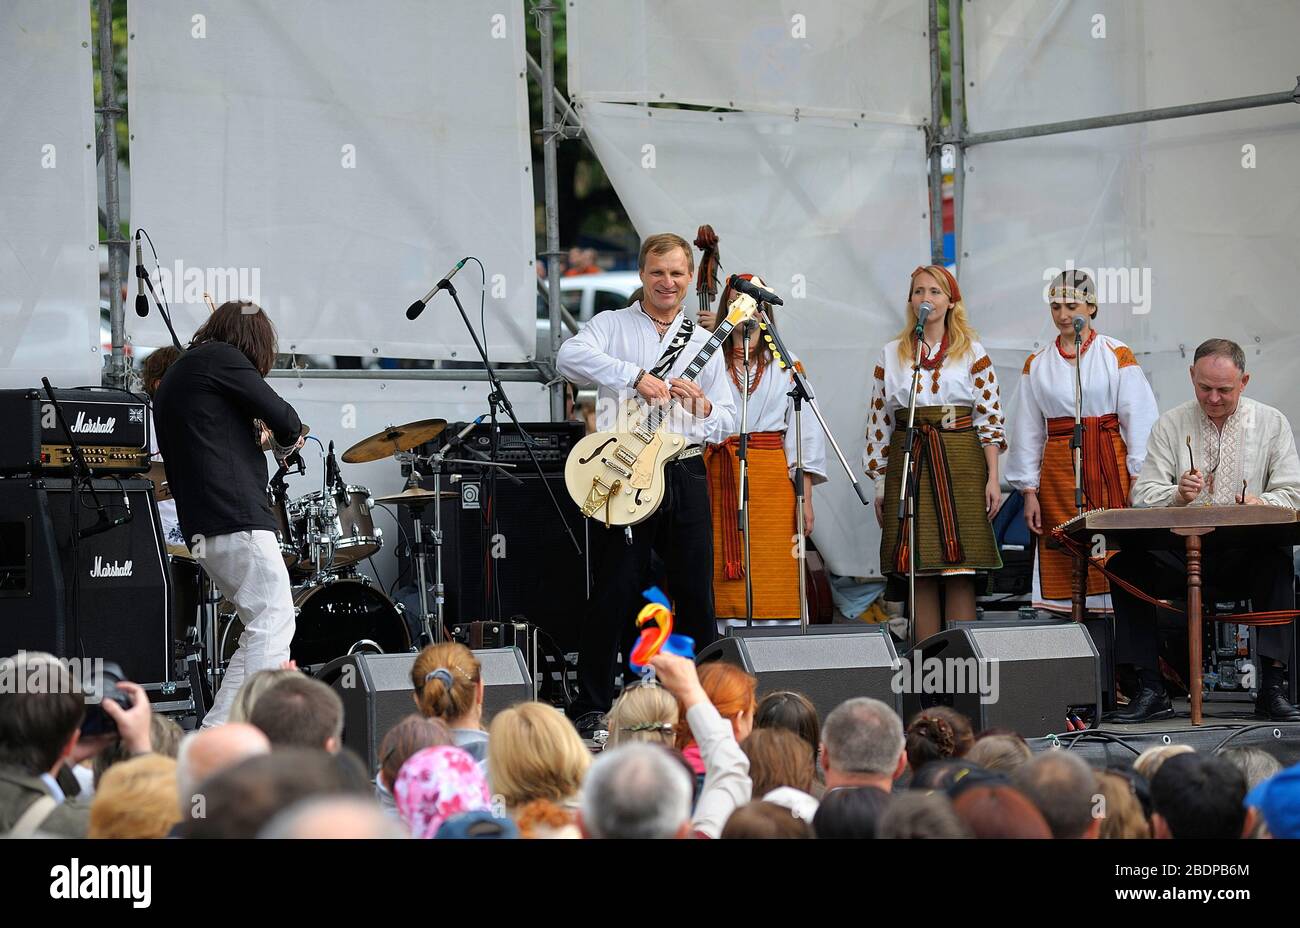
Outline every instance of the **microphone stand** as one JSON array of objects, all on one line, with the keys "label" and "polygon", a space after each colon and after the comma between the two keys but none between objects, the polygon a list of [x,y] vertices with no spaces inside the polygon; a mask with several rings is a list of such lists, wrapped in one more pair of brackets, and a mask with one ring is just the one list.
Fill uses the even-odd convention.
[{"label": "microphone stand", "polygon": [[1078,516],[1084,513],[1084,504],[1082,478],[1082,451],[1083,443],[1081,370],[1082,340],[1081,329],[1075,329],[1074,425],[1070,443],[1074,466],[1075,503]]},{"label": "microphone stand", "polygon": [[[439,289],[445,289],[451,296],[484,364],[491,389],[488,398],[492,431],[491,464],[496,466],[497,446],[499,428],[497,417],[498,406],[506,412],[519,435],[542,485],[546,490],[555,511],[578,556],[583,556],[583,550],[567,521],[551,486],[546,479],[533,449],[533,441],[520,423],[502,384],[488,359],[486,352],[465,311],[453,283],[445,278],[437,284]],[[488,478],[488,510],[490,519],[495,520],[496,516],[494,493],[496,467],[492,466]],[[485,576],[485,620],[494,620],[493,609],[494,601],[491,597],[491,585]]]},{"label": "microphone stand", "polygon": [[760,306],[758,313],[761,329],[772,351],[775,362],[790,374],[794,385],[788,394],[794,401],[797,452],[796,461],[795,486],[799,567],[799,585],[801,618],[800,631],[806,634],[808,630],[808,616],[806,578],[804,555],[806,541],[803,518],[804,507],[801,408],[805,402],[814,414],[838,460],[864,506],[873,505],[855,472],[844,455],[821,411],[806,377],[789,359],[793,357],[786,348],[770,319]]},{"label": "microphone stand", "polygon": [[744,380],[741,391],[741,415],[738,453],[739,475],[739,494],[738,527],[743,536],[743,564],[746,610],[746,627],[753,627],[753,594],[751,564],[751,540],[749,512],[749,480],[747,454],[748,450],[748,410],[751,379],[751,364],[749,334],[754,323],[746,322],[742,328]]},{"label": "microphone stand", "polygon": [[923,327],[919,322],[914,331],[914,357],[909,399],[907,427],[905,435],[903,465],[900,484],[898,514],[899,520],[904,522],[908,540],[908,651],[916,647],[916,569],[915,496],[919,486],[919,477],[914,481],[912,477],[912,451],[914,443],[916,399],[919,391],[923,338]]}]

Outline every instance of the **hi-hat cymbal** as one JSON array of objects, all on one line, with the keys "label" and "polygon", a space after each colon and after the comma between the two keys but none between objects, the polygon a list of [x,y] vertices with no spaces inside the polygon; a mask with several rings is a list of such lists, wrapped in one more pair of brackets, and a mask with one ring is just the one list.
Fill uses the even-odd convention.
[{"label": "hi-hat cymbal", "polygon": [[459,498],[459,492],[444,490],[438,495],[434,491],[418,487],[411,487],[400,493],[387,496],[374,498],[375,503],[389,503],[401,505],[423,505],[433,501],[439,495],[443,498]]},{"label": "hi-hat cymbal", "polygon": [[352,464],[374,461],[389,457],[399,452],[409,451],[439,435],[446,428],[447,422],[443,419],[425,419],[398,426],[392,426],[353,445],[342,456],[343,462]]}]

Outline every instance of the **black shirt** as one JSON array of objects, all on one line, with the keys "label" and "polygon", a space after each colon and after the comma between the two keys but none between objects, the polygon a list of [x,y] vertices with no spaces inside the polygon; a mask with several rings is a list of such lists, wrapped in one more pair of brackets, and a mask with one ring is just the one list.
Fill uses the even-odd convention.
[{"label": "black shirt", "polygon": [[193,545],[195,535],[212,536],[262,529],[273,531],[279,529],[266,493],[268,477],[266,454],[258,447],[253,418],[262,419],[281,445],[293,444],[301,431],[301,421],[291,405],[275,393],[244,354],[236,348],[223,342],[209,342],[188,350],[166,371],[154,399],[155,424],[160,452],[165,460],[169,487],[175,499],[181,528],[188,544]]}]

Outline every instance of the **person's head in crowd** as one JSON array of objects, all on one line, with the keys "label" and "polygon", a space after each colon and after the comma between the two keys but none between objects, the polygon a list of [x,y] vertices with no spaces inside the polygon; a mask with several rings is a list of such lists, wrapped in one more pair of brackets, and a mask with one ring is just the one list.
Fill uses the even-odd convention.
[{"label": "person's head in crowd", "polygon": [[141,370],[141,378],[144,390],[151,398],[155,394],[167,369],[180,357],[180,352],[173,346],[169,345],[153,349],[143,362]]},{"label": "person's head in crowd", "polygon": [[182,816],[192,817],[201,809],[195,806],[200,785],[208,778],[251,757],[267,754],[271,748],[269,740],[261,730],[245,722],[229,722],[225,724],[190,734],[181,741],[177,755],[177,788]]},{"label": "person's head in crowd", "polygon": [[279,681],[259,697],[248,720],[265,733],[274,748],[289,746],[320,748],[334,754],[342,747],[343,707],[341,698],[331,687],[320,681],[297,674]]},{"label": "person's head in crowd", "polygon": [[1195,748],[1186,744],[1162,744],[1144,750],[1133,763],[1133,771],[1141,776],[1149,783],[1153,782],[1156,774],[1161,766],[1170,758],[1180,754],[1193,752]]},{"label": "person's head in crowd", "polygon": [[233,722],[248,722],[257,700],[275,684],[283,680],[300,677],[301,673],[295,669],[274,668],[259,671],[249,676],[242,684],[232,705],[228,721]]},{"label": "person's head in crowd", "polygon": [[1259,830],[1266,831],[1269,836],[1279,839],[1300,839],[1300,764],[1288,768],[1253,788],[1246,797],[1245,804],[1257,813],[1261,821]]},{"label": "person's head in crowd", "polygon": [[633,684],[625,688],[607,714],[608,747],[637,742],[646,742],[671,748],[675,738],[675,728],[679,720],[679,707],[676,699],[662,686],[653,682]]},{"label": "person's head in crowd", "polygon": [[956,786],[974,771],[985,772],[967,758],[930,761],[913,774],[908,784],[910,790],[952,792]]},{"label": "person's head in crowd", "polygon": [[433,838],[440,840],[457,840],[464,839],[483,840],[520,839],[520,832],[514,821],[507,817],[496,817],[488,810],[479,810],[455,815],[445,820]]},{"label": "person's head in crowd", "polygon": [[87,836],[91,838],[163,838],[182,818],[177,789],[177,764],[173,758],[157,754],[146,754],[122,760],[105,771],[97,786],[90,810],[90,823]]},{"label": "person's head in crowd", "polygon": [[578,816],[579,827],[584,837],[599,839],[646,839],[685,838],[691,834],[691,806],[693,787],[689,773],[666,748],[648,744],[628,744],[603,752],[592,765],[583,788]]},{"label": "person's head in crowd", "polygon": [[526,803],[517,810],[515,820],[521,839],[566,839],[581,838],[581,833],[577,825],[575,812],[560,806],[550,800],[540,799]]},{"label": "person's head in crowd", "polygon": [[953,801],[953,810],[976,839],[1049,839],[1053,837],[1051,829],[1043,815],[1029,798],[1010,785],[977,785],[962,791]]},{"label": "person's head in crowd", "polygon": [[421,715],[442,720],[449,729],[481,729],[485,685],[481,673],[481,664],[470,649],[456,641],[427,646],[420,652],[412,666],[411,675],[415,702]]},{"label": "person's head in crowd", "polygon": [[539,702],[526,702],[509,707],[496,715],[489,730],[488,776],[493,794],[502,796],[510,812],[533,799],[546,799],[562,804],[571,804],[575,801],[591,763],[591,755],[574,728],[561,713],[550,706]]},{"label": "person's head in crowd", "polygon": [[810,794],[814,786],[813,755],[811,747],[794,732],[779,728],[760,729],[756,727],[740,746],[749,760],[749,772],[752,783],[752,795],[761,799],[777,788],[788,787]]},{"label": "person's head in crowd", "polygon": [[1244,805],[1247,793],[1245,777],[1237,767],[1219,757],[1199,755],[1193,752],[1171,756],[1160,767],[1151,783],[1153,810],[1151,821],[1153,837],[1160,838],[1236,839],[1244,837],[1254,824],[1254,817]]},{"label": "person's head in crowd", "polygon": [[1013,775],[1013,782],[1038,808],[1051,829],[1053,837],[1060,839],[1097,838],[1101,827],[1101,818],[1096,815],[1098,788],[1094,771],[1076,755],[1063,750],[1053,750],[1038,755],[1018,768]]},{"label": "person's head in crowd", "polygon": [[943,793],[910,791],[894,795],[883,813],[877,827],[876,837],[882,839],[922,839],[967,838],[972,836],[965,824],[956,814],[951,800]]},{"label": "person's head in crowd", "polygon": [[873,786],[887,792],[892,790],[894,781],[901,775],[907,764],[903,726],[897,713],[882,701],[861,696],[844,702],[828,715],[823,726],[821,758],[828,790],[844,786]]},{"label": "person's head in crowd", "polygon": [[0,766],[16,767],[28,776],[54,775],[76,748],[86,710],[85,698],[68,667],[49,654],[41,652],[21,652],[17,655],[0,659],[0,678],[11,680],[40,678],[45,682],[40,687],[12,686],[0,687]]},{"label": "person's head in crowd", "polygon": [[1151,837],[1150,826],[1136,791],[1133,780],[1112,771],[1097,771],[1096,776],[1098,790],[1103,803],[1100,807],[1101,824],[1099,837],[1103,839],[1143,839]]},{"label": "person's head in crowd", "polygon": [[380,747],[379,755],[380,761],[379,782],[391,795],[394,783],[401,768],[410,757],[422,749],[453,744],[449,729],[441,720],[412,714],[403,718],[386,733]]},{"label": "person's head in crowd", "polygon": [[1240,345],[1228,339],[1212,338],[1201,343],[1194,352],[1193,364],[1189,370],[1197,401],[1208,419],[1220,427],[1236,410],[1250,376],[1245,370],[1246,356]]},{"label": "person's head in crowd", "polygon": [[345,774],[336,756],[321,749],[286,746],[267,754],[250,757],[217,773],[203,781],[195,797],[196,807],[185,821],[184,835],[194,838],[254,838],[276,814],[307,798],[331,795],[364,796],[371,791],[367,782],[363,791],[353,785],[354,778]]},{"label": "person's head in crowd", "polygon": [[874,787],[835,787],[828,790],[821,800],[812,822],[813,829],[818,839],[852,839],[875,838],[880,820],[885,810],[894,797],[889,793]]},{"label": "person's head in crowd", "polygon": [[765,695],[759,702],[754,714],[754,727],[758,729],[774,728],[792,731],[809,744],[814,754],[821,748],[821,724],[816,708],[808,697],[801,693],[790,691],[779,691]]},{"label": "person's head in crowd", "polygon": [[344,790],[349,792],[366,793],[373,791],[374,780],[369,773],[366,762],[356,751],[346,747],[342,747],[337,751],[331,752],[339,769],[340,781]]},{"label": "person's head in crowd", "polygon": [[[184,731],[173,719],[158,713],[152,713],[150,720],[150,736],[153,753],[172,758],[176,758]],[[98,786],[104,773],[113,765],[132,756],[119,738],[98,754],[93,761],[93,782]]]},{"label": "person's head in crowd", "polygon": [[453,745],[442,745],[419,750],[403,765],[394,782],[393,793],[399,813],[415,838],[433,838],[445,820],[461,813],[488,810],[492,802],[481,766],[466,751]]},{"label": "person's head in crowd", "polygon": [[[715,659],[698,667],[699,682],[709,700],[721,716],[731,722],[733,734],[738,742],[742,742],[752,731],[756,702],[757,679],[736,665]],[[676,746],[683,751],[694,744],[694,738],[683,712],[677,724]]]},{"label": "person's head in crowd", "polygon": [[906,752],[909,766],[914,772],[928,763],[938,760],[963,757],[974,743],[971,725],[964,715],[948,707],[936,706],[921,711],[913,718],[906,731]]},{"label": "person's head in crowd", "polygon": [[1261,783],[1277,775],[1283,768],[1281,763],[1272,755],[1258,747],[1245,746],[1232,748],[1222,752],[1218,756],[1237,767],[1243,774],[1246,780],[1248,790],[1253,789]]},{"label": "person's head in crowd", "polygon": [[226,301],[209,315],[206,320],[195,333],[188,346],[192,348],[210,342],[223,342],[230,345],[242,352],[262,377],[266,377],[274,363],[278,350],[276,331],[267,314],[256,304],[246,300]]},{"label": "person's head in crowd", "polygon": [[1023,738],[1017,735],[994,734],[978,738],[965,756],[965,760],[989,770],[1010,773],[1029,760],[1032,756],[1032,752]]},{"label": "person's head in crowd", "polygon": [[767,801],[751,801],[735,810],[728,819],[720,835],[724,839],[809,839],[814,837],[811,826],[796,816],[786,807]]},{"label": "person's head in crowd", "polygon": [[384,814],[373,800],[349,796],[324,796],[305,800],[289,807],[275,815],[257,835],[263,839],[407,839],[411,837],[403,824]]}]

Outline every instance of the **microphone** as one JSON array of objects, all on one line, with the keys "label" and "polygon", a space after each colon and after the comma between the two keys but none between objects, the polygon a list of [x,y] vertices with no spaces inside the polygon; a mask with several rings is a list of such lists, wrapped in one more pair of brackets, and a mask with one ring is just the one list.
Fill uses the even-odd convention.
[{"label": "microphone", "polygon": [[107,531],[112,528],[126,524],[131,521],[133,515],[129,509],[126,513],[117,517],[110,518],[101,512],[100,518],[95,524],[80,530],[77,535],[81,540]]},{"label": "microphone", "polygon": [[148,315],[148,302],[144,292],[144,282],[147,276],[143,261],[139,230],[137,230],[135,237],[137,292],[135,303],[135,309],[137,316],[144,318]]},{"label": "microphone", "polygon": [[1085,324],[1083,317],[1077,315],[1073,320],[1073,326],[1076,342],[1081,341],[1081,333]]},{"label": "microphone", "polygon": [[344,486],[339,467],[334,450],[334,442],[330,440],[326,462],[327,478],[330,487],[335,490],[336,496],[343,497],[344,495],[343,488]]},{"label": "microphone", "polygon": [[736,275],[732,275],[729,282],[732,289],[747,295],[760,302],[764,302],[774,305],[783,305],[783,301],[774,293]]},{"label": "microphone", "polygon": [[422,298],[411,304],[406,311],[406,319],[415,320],[422,312],[439,290],[447,288],[455,274],[468,262],[469,257],[459,260],[448,273]]},{"label": "microphone", "polygon": [[917,322],[914,328],[914,337],[919,338],[922,334],[925,323],[928,317],[933,311],[934,306],[928,301],[923,301],[918,308],[917,315]]}]

